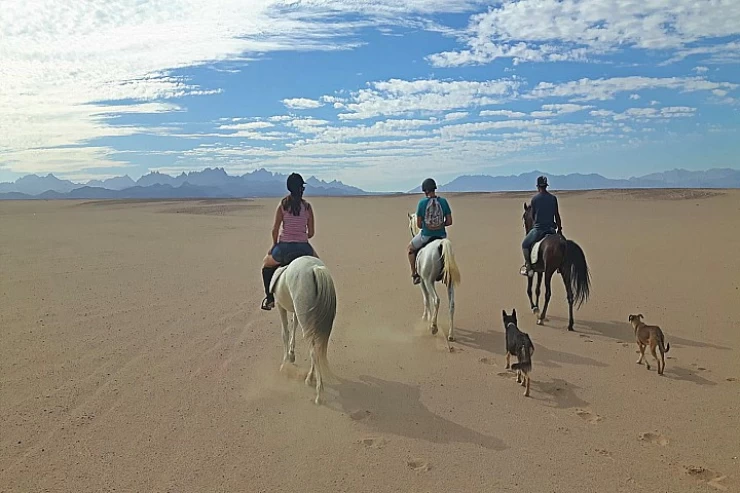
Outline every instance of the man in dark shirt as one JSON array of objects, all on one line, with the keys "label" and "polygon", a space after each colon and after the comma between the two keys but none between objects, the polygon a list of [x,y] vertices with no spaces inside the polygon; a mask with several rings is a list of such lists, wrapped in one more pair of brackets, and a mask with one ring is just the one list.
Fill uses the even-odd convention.
[{"label": "man in dark shirt", "polygon": [[548,234],[558,233],[559,235],[562,231],[561,220],[558,207],[558,202],[556,197],[547,191],[548,183],[546,176],[540,176],[537,180],[537,186],[538,192],[531,200],[532,215],[534,220],[533,227],[523,240],[522,245],[525,263],[521,271],[522,275],[531,276],[533,272],[530,259],[531,246]]}]

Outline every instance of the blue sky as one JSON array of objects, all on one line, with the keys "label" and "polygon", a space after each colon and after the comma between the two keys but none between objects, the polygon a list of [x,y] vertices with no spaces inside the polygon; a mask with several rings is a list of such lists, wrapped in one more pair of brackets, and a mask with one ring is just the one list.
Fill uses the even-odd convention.
[{"label": "blue sky", "polygon": [[339,180],[371,191],[409,190],[429,175],[443,183],[461,174],[512,174],[538,169],[552,173],[597,172],[610,177],[624,177],[675,168],[740,167],[740,1],[645,0],[632,3],[602,0],[527,0],[498,2],[425,0],[250,0],[165,0],[9,1],[0,21],[0,181],[8,181],[29,173],[50,173],[78,181],[127,174],[135,179],[153,170],[172,174],[221,166],[231,175],[263,168]]}]

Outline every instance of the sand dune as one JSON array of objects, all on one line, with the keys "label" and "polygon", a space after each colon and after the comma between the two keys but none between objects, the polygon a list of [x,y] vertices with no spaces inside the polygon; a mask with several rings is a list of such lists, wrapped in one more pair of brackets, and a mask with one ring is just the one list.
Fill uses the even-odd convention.
[{"label": "sand dune", "polygon": [[[447,330],[447,300],[441,288],[440,333],[433,338],[421,321],[422,305],[420,289],[411,283],[404,251],[408,238],[406,212],[414,209],[417,197],[311,198],[317,213],[316,248],[334,276],[338,294],[338,313],[329,348],[329,360],[339,380],[326,388],[324,406],[313,405],[313,391],[300,381],[307,368],[307,346],[301,339],[296,345],[297,367],[280,374],[282,346],[277,312],[262,312],[259,264],[268,246],[274,201],[0,202],[0,492],[164,491],[531,492],[739,491],[740,320],[740,235],[736,230],[740,193],[733,191],[652,191],[566,192],[560,195],[565,233],[584,248],[593,275],[592,299],[576,314],[576,333],[567,333],[567,305],[561,279],[555,277],[549,324],[539,328],[527,309],[526,280],[519,276],[522,202],[531,194],[449,195],[455,221],[450,231],[462,277],[457,296],[455,352],[448,354],[441,333]],[[514,308],[536,347],[530,399],[526,398],[505,365],[501,310]],[[663,328],[671,345],[664,377],[635,364],[637,354],[627,315],[640,312]]]}]

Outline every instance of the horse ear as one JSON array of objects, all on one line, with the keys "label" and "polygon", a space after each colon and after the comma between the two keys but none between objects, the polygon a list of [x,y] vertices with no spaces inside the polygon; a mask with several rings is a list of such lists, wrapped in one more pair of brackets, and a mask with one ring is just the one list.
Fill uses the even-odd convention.
[{"label": "horse ear", "polygon": [[512,316],[515,317],[516,317],[516,309],[513,309]]},{"label": "horse ear", "polygon": [[527,208],[527,204],[525,201],[524,205],[524,209],[526,212]]},{"label": "horse ear", "polygon": [[506,311],[502,309],[502,315],[505,319],[507,316],[507,315]]},{"label": "horse ear", "polygon": [[639,317],[641,319],[645,318],[644,317],[642,314],[638,314],[637,317]]}]

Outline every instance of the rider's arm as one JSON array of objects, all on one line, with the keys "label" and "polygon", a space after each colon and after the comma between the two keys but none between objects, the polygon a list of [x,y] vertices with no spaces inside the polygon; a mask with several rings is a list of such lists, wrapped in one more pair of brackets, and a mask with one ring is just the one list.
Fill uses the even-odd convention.
[{"label": "rider's arm", "polygon": [[452,217],[452,213],[451,209],[447,200],[443,200],[442,202],[443,206],[443,212],[445,212],[445,227],[452,225],[453,221]]},{"label": "rider's arm", "polygon": [[555,220],[558,232],[560,232],[562,229],[561,216],[560,218],[558,203],[557,199],[555,199]]},{"label": "rider's arm", "polygon": [[421,215],[417,214],[416,219],[417,228],[420,230],[422,229],[422,222],[423,220]]},{"label": "rider's arm", "polygon": [[452,215],[451,213],[450,213],[445,216],[445,226],[451,226],[453,222]]},{"label": "rider's arm", "polygon": [[314,215],[313,208],[309,206],[308,212],[307,227],[308,231],[307,234],[309,239],[310,239],[314,236],[315,230]]},{"label": "rider's arm", "polygon": [[278,204],[275,214],[274,222],[272,230],[272,234],[273,246],[278,243],[279,233],[279,229],[282,222],[283,217],[283,213],[282,206]]}]

